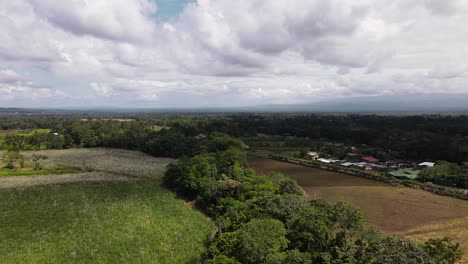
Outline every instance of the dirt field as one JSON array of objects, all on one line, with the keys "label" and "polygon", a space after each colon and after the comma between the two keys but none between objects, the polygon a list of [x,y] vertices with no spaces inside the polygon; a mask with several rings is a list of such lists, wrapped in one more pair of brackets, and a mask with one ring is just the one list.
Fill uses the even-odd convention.
[{"label": "dirt field", "polygon": [[[320,198],[331,202],[346,201],[360,208],[367,224],[387,233],[397,233],[404,234],[412,230],[435,224],[444,226],[449,221],[459,220],[467,229],[468,217],[468,201],[437,195],[427,192],[404,187],[395,186],[363,178],[277,161],[255,158],[249,158],[249,165],[260,173],[271,171],[281,172],[297,180],[310,198]],[[407,236],[415,236],[409,232]]]},{"label": "dirt field", "polygon": [[465,253],[460,263],[468,263],[468,201],[442,196],[419,190],[392,185],[359,177],[267,159],[255,158],[249,158],[249,165],[259,173],[265,173],[271,171],[281,172],[295,179],[301,186],[309,198],[320,198],[330,202],[345,201],[351,203],[362,210],[366,224],[385,233],[398,234],[419,241],[424,241],[430,238],[440,238],[447,236],[454,238],[461,246]]}]

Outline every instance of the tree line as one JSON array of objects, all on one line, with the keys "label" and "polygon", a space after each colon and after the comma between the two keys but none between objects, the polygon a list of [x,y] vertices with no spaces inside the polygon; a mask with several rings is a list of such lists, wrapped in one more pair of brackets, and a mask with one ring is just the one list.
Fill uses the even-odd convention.
[{"label": "tree line", "polygon": [[[468,116],[392,116],[358,115],[269,114],[262,115],[258,114],[201,116],[186,115],[171,116],[145,115],[141,114],[134,117],[136,122],[117,122],[110,120],[100,120],[84,122],[72,117],[6,117],[0,118],[0,130],[46,128],[60,133],[63,137],[63,142],[50,143],[52,148],[67,147],[75,147],[106,146],[111,147],[138,148],[143,145],[142,141],[153,136],[151,126],[160,124],[171,128],[185,136],[193,137],[199,134],[210,134],[214,132],[220,132],[235,137],[255,136],[259,133],[274,135],[289,135],[311,139],[325,139],[350,144],[366,145],[391,152],[394,157],[405,160],[443,160],[459,164],[468,161]],[[42,138],[37,134],[33,145],[37,146],[39,142],[51,142],[54,138]],[[61,141],[61,137],[54,139]]]}]

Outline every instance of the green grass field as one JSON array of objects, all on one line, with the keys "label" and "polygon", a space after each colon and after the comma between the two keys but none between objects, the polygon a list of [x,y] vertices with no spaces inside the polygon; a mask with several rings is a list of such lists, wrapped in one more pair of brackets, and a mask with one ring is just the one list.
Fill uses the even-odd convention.
[{"label": "green grass field", "polygon": [[[31,154],[38,153],[48,156],[42,171],[0,169],[0,263],[190,263],[198,258],[205,249],[207,239],[216,232],[214,224],[202,214],[175,197],[172,193],[157,184],[172,159],[150,157],[142,152],[111,149],[71,149],[67,150],[30,151],[23,152],[27,164],[31,162]],[[59,171],[60,168],[72,171]]]},{"label": "green grass field", "polygon": [[19,189],[0,189],[0,263],[187,263],[196,258],[204,249],[206,239],[214,232],[214,225],[200,213],[190,208],[182,201],[175,198],[170,192],[155,185],[141,182],[99,182],[95,183],[71,183],[59,185],[48,185]]}]

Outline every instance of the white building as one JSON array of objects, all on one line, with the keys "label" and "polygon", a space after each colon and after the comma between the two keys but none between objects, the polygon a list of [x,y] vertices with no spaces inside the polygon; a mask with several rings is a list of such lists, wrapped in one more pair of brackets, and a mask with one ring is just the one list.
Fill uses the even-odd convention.
[{"label": "white building", "polygon": [[435,165],[435,163],[431,162],[425,162],[418,164],[418,166],[423,167],[434,167]]}]

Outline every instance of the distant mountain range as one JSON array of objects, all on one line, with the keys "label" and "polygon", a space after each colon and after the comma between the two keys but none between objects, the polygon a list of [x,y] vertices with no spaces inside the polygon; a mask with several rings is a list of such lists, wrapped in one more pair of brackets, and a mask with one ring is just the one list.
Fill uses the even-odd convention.
[{"label": "distant mountain range", "polygon": [[417,95],[365,97],[341,99],[307,104],[277,105],[265,105],[245,108],[252,111],[265,111],[269,112],[273,111],[284,112],[303,112],[348,113],[434,113],[461,112],[468,113],[468,94],[458,94],[454,95]]},{"label": "distant mountain range", "polygon": [[255,113],[262,113],[285,112],[289,113],[298,112],[325,113],[389,114],[418,114],[439,113],[446,114],[450,113],[457,114],[468,114],[468,94],[438,95],[413,95],[408,95],[368,97],[349,98],[332,100],[313,103],[295,104],[274,104],[253,106],[235,107],[218,107],[208,108],[204,107],[182,108],[178,107],[156,108],[132,108],[104,107],[88,109],[76,107],[47,109],[49,108],[0,108],[0,115],[22,115],[26,114],[35,115],[81,115],[85,114],[94,115],[117,113],[123,114],[140,113],[246,113],[250,112]]}]

